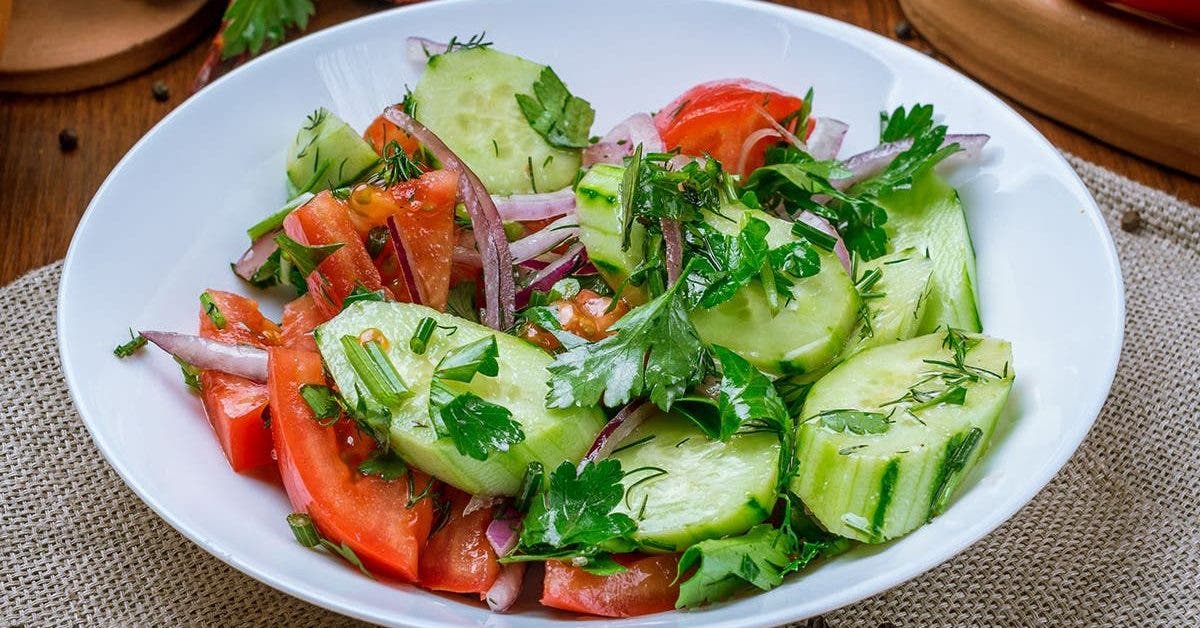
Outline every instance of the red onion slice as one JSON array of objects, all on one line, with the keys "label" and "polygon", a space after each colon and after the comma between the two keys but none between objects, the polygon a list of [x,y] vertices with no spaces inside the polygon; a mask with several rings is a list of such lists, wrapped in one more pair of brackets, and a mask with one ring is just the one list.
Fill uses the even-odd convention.
[{"label": "red onion slice", "polygon": [[390,240],[398,260],[398,264],[401,271],[400,276],[407,290],[411,302],[419,305],[425,303],[416,277],[412,260],[409,253],[410,249],[405,243],[404,237],[393,216],[389,216],[386,221],[390,236]]},{"label": "red onion slice", "polygon": [[851,259],[847,248],[839,233],[826,219],[811,212],[807,211],[802,211],[796,219],[818,229],[836,238],[836,242],[833,251],[837,256],[848,274],[851,270]]},{"label": "red onion slice", "polygon": [[[836,188],[844,190],[859,182],[880,173],[900,154],[912,146],[912,138],[883,144],[874,148],[855,155],[845,160],[842,164],[853,174],[849,177],[830,181]],[[950,156],[942,163],[947,164],[968,162],[977,160],[990,137],[985,134],[956,134],[944,136],[943,146],[957,142],[962,150]]]},{"label": "red onion slice", "polygon": [[536,273],[530,280],[527,286],[517,293],[516,300],[518,307],[524,307],[528,304],[534,290],[547,291],[557,282],[569,274],[580,263],[581,258],[585,258],[584,247],[580,242],[571,246],[560,258],[548,264]]},{"label": "red onion slice", "polygon": [[140,335],[180,360],[201,369],[219,371],[245,378],[260,383],[266,383],[268,370],[268,354],[266,350],[248,345],[237,345],[181,333],[157,331],[142,331]]},{"label": "red onion slice", "polygon": [[515,315],[515,281],[513,275],[513,259],[496,206],[479,178],[446,144],[426,127],[397,107],[391,106],[384,110],[384,117],[414,137],[431,152],[445,168],[457,170],[462,174],[459,180],[459,193],[471,217],[473,233],[480,255],[483,272],[484,302],[483,323],[495,329],[504,330],[512,326]]},{"label": "red onion slice", "polygon": [[477,511],[493,507],[499,505],[504,501],[504,497],[490,496],[486,496],[472,495],[461,515],[465,517]]},{"label": "red onion slice", "polygon": [[806,139],[810,154],[817,160],[827,160],[836,158],[849,127],[846,123],[835,119],[823,117],[815,117],[813,127]]},{"label": "red onion slice", "polygon": [[519,539],[522,520],[521,514],[509,506],[498,510],[493,520],[486,529],[485,536],[498,556],[505,556],[515,547]]},{"label": "red onion slice", "polygon": [[577,220],[575,216],[563,216],[542,229],[519,240],[512,242],[509,246],[512,262],[518,264],[544,254],[578,233]]},{"label": "red onion slice", "polygon": [[581,471],[588,462],[603,459],[610,455],[620,442],[626,438],[639,424],[655,412],[655,405],[644,400],[638,400],[628,404],[604,426],[597,436],[588,452],[580,462],[577,468],[577,472]]},{"label": "red onion slice", "polygon": [[786,141],[802,151],[808,152],[808,148],[804,141],[802,141],[771,116],[763,107],[759,106],[755,108],[765,120],[770,124],[772,129],[779,133]]},{"label": "red onion slice", "polygon": [[503,221],[536,221],[574,213],[576,204],[576,198],[574,190],[569,187],[557,191],[545,193],[523,195],[501,196],[491,196],[500,217]]},{"label": "red onion slice", "polygon": [[665,145],[651,116],[645,113],[637,113],[619,123],[596,143],[586,148],[583,154],[583,166],[585,167],[598,163],[621,165],[624,158],[632,155],[638,145],[642,144],[644,152],[664,152]]},{"label": "red onion slice", "polygon": [[756,131],[747,136],[742,145],[739,156],[736,173],[740,173],[744,176],[748,176],[746,169],[751,154],[758,143],[765,139],[775,138],[781,140],[785,138],[776,130],[772,128],[764,128]]},{"label": "red onion slice", "polygon": [[235,264],[234,269],[235,274],[248,282],[278,248],[275,237],[283,232],[282,227],[271,231],[258,238]]},{"label": "red onion slice", "polygon": [[484,596],[490,610],[496,613],[504,613],[513,605],[520,595],[527,564],[522,562],[501,565],[499,575]]},{"label": "red onion slice", "polygon": [[682,261],[683,255],[681,227],[678,220],[665,218],[660,221],[663,234],[666,256],[666,267],[669,286],[673,286],[679,278],[682,270]]}]

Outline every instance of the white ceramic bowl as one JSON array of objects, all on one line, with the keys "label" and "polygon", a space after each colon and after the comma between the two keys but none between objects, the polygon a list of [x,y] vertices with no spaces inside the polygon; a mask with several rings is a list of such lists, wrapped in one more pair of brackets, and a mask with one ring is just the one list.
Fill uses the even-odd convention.
[{"label": "white ceramic bowl", "polygon": [[246,246],[244,228],[285,201],[284,152],[305,115],[318,106],[331,107],[359,129],[419,76],[404,59],[404,39],[412,34],[439,39],[485,31],[496,47],[549,64],[598,111],[594,132],[602,132],[633,111],[653,111],[698,81],[747,76],[799,93],[814,85],[817,111],[852,123],[843,156],[874,145],[880,109],[931,101],[954,132],[984,132],[993,136],[980,165],[951,173],[966,205],[978,257],[982,313],[987,332],[1013,341],[1017,385],[993,447],[945,514],[903,539],[878,547],[863,547],[808,571],[775,590],[693,613],[668,613],[617,622],[632,625],[764,625],[815,615],[885,590],[950,558],[1009,518],[1051,479],[1083,439],[1108,393],[1123,335],[1123,286],[1113,245],[1092,197],[1053,147],[1017,114],[975,83],[923,55],[861,29],[807,13],[742,0],[569,2],[506,0],[449,0],[381,13],[305,37],[244,66],[181,105],[142,139],[110,174],[82,219],[64,266],[59,308],[60,355],[74,399],[100,450],[135,492],[175,528],[225,562],[276,588],[342,613],[386,624],[536,626],[572,617],[530,604],[512,615],[496,616],[470,601],[371,581],[332,558],[297,546],[283,519],[290,509],[281,489],[230,472],[196,399],[181,385],[177,366],[158,351],[118,363],[110,354],[129,326],[190,331],[196,327],[197,294],[206,287],[246,291],[227,266]]}]

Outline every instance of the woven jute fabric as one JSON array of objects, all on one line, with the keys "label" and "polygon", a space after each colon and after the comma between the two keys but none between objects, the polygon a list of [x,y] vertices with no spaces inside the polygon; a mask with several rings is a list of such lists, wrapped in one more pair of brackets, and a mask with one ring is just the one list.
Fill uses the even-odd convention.
[{"label": "woven jute fabric", "polygon": [[[907,584],[804,625],[871,626],[1190,626],[1200,621],[1200,209],[1076,159],[1073,164],[1097,198],[1115,237],[1128,290],[1127,337],[1112,394],[1086,441],[1055,480],[1009,522],[957,557]],[[68,396],[55,349],[55,306],[61,263],[31,272],[0,291],[0,355],[4,356],[0,384],[0,553],[0,625],[172,625],[270,626],[350,625],[356,623],[280,593],[233,570],[182,537],[136,498],[98,454]],[[1144,226],[1132,234],[1117,227],[1122,214],[1138,211]]]}]

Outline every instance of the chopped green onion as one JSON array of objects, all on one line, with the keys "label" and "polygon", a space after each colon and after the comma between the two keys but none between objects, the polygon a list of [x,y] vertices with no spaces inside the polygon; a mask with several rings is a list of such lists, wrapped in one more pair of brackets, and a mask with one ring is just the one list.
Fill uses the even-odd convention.
[{"label": "chopped green onion", "polygon": [[283,254],[293,262],[302,275],[306,277],[311,274],[324,259],[341,248],[344,243],[336,243],[318,246],[309,246],[297,242],[285,234],[279,234],[275,239]]},{"label": "chopped green onion", "polygon": [[136,335],[130,327],[130,341],[118,346],[113,350],[113,354],[118,358],[124,358],[132,355],[147,344],[147,339],[139,333]]},{"label": "chopped green onion", "polygon": [[792,234],[807,239],[813,244],[827,251],[833,252],[838,240],[833,236],[813,226],[798,220],[792,226]]},{"label": "chopped green onion", "polygon": [[207,316],[218,329],[224,329],[227,324],[227,321],[208,291],[201,293],[199,299],[204,311]]},{"label": "chopped green onion", "polygon": [[871,290],[882,277],[882,271],[877,268],[872,268],[863,274],[857,283],[857,287],[860,292],[866,292]]},{"label": "chopped green onion", "polygon": [[398,405],[410,391],[401,378],[399,373],[378,342],[372,340],[362,344],[355,336],[346,335],[341,338],[341,343],[352,368],[361,380],[369,393],[379,402],[389,407]]},{"label": "chopped green onion", "polygon": [[313,548],[321,545],[321,538],[314,525],[311,519],[307,514],[299,513],[292,513],[287,516],[287,522],[293,533],[298,543],[307,548]]},{"label": "chopped green onion", "polygon": [[539,461],[532,461],[527,466],[522,482],[515,499],[514,505],[518,512],[524,513],[528,511],[533,500],[540,491],[542,487],[543,479],[545,473],[544,466]]},{"label": "chopped green onion", "polygon": [[279,210],[268,216],[248,229],[247,234],[252,242],[271,232],[281,228],[284,220],[289,213],[308,202],[314,195],[310,193],[305,193],[299,195],[290,201]]},{"label": "chopped green onion", "polygon": [[498,347],[495,336],[489,336],[456,348],[445,355],[439,362],[435,370],[435,377],[444,380],[449,380],[469,383],[477,373],[490,377],[495,377],[498,373]]},{"label": "chopped green onion", "polygon": [[436,321],[431,317],[425,317],[419,321],[417,328],[410,340],[410,348],[416,355],[423,355],[427,349],[428,343],[437,325]]},{"label": "chopped green onion", "polygon": [[202,388],[200,376],[202,370],[184,361],[177,357],[172,356],[180,367],[184,382],[193,392],[200,393]]},{"label": "chopped green onion", "polygon": [[333,425],[341,416],[342,408],[333,392],[328,386],[313,384],[304,384],[299,387],[300,394],[315,415],[315,419],[323,426]]}]

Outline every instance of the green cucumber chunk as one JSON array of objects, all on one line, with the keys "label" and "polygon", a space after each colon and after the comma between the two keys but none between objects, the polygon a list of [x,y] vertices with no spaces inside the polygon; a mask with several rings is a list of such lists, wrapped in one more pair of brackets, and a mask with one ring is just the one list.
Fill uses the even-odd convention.
[{"label": "green cucumber chunk", "polygon": [[[598,408],[547,409],[544,402],[550,355],[517,338],[423,306],[401,303],[357,302],[313,332],[326,366],[348,403],[356,406],[360,389],[367,390],[350,365],[340,341],[345,334],[357,337],[366,329],[376,328],[389,340],[387,354],[412,394],[390,408],[392,415],[390,445],[410,464],[460,489],[475,495],[512,495],[517,492],[529,461],[538,461],[550,470],[566,460],[576,462],[583,457],[606,420]],[[465,388],[486,400],[509,409],[525,434],[525,440],[504,452],[492,452],[484,462],[459,453],[449,438],[438,439],[430,421],[429,406],[430,382],[435,365],[449,350],[490,336],[495,337],[499,349],[497,377],[476,376]],[[423,318],[431,316],[438,325],[455,328],[454,334],[439,328],[427,343],[426,351],[419,356],[409,349],[409,341]]]},{"label": "green cucumber chunk", "polygon": [[379,157],[367,142],[350,126],[325,108],[321,108],[312,113],[298,132],[287,157],[287,174],[290,186],[296,194],[337,188],[360,179],[379,163]]},{"label": "green cucumber chunk", "polygon": [[956,191],[930,168],[916,174],[910,188],[891,192],[881,196],[879,202],[889,215],[884,227],[889,237],[889,252],[913,248],[927,253],[933,264],[932,285],[918,333],[930,333],[942,325],[973,332],[982,331],[978,307],[975,255],[962,204]]},{"label": "green cucumber chunk", "polygon": [[[761,283],[757,279],[741,289],[729,300],[709,309],[691,311],[691,319],[704,342],[730,348],[762,371],[775,375],[803,374],[819,370],[838,356],[844,347],[857,319],[860,297],[837,257],[820,249],[821,269],[816,275],[794,281],[791,300],[774,310]],[[709,214],[708,222],[725,234],[737,234],[745,220],[751,216],[769,224],[768,245],[775,248],[795,240],[790,223],[758,210],[735,204],[721,208],[724,218]]]},{"label": "green cucumber chunk", "polygon": [[[580,238],[586,249],[590,260],[609,285],[616,289],[623,285],[630,273],[642,261],[646,234],[644,227],[635,221],[630,230],[630,246],[623,250],[624,230],[619,192],[625,168],[606,164],[596,164],[590,168],[576,186],[576,208],[580,229]],[[627,301],[636,305],[647,301],[646,290],[641,286],[624,285],[620,295]]]},{"label": "green cucumber chunk", "polygon": [[866,290],[860,289],[861,304],[858,324],[840,358],[844,359],[866,349],[911,338],[917,335],[928,300],[933,269],[933,262],[925,256],[924,252],[909,248],[860,264],[858,271],[860,282],[877,271],[879,279]]},{"label": "green cucumber chunk", "polygon": [[[865,350],[833,369],[811,388],[798,422],[797,451],[799,469],[790,487],[824,528],[838,535],[874,544],[898,537],[922,525],[943,510],[952,494],[984,451],[1008,397],[1014,379],[1009,342],[980,336],[969,336],[975,344],[966,354],[965,365],[993,372],[963,385],[967,392],[961,406],[946,401],[915,408],[911,402],[893,403],[915,386],[922,390],[938,390],[942,383],[927,380],[928,374],[940,369],[926,360],[953,361],[953,353],[943,345],[946,333],[937,333]],[[821,413],[847,409],[884,414],[889,422],[882,431],[842,429],[827,424]]]},{"label": "green cucumber chunk", "polygon": [[518,107],[516,94],[533,94],[533,86],[545,66],[486,47],[457,50],[431,57],[423,75],[412,93],[416,118],[446,143],[480,178],[490,193],[503,195],[553,191],[570,186],[581,164],[581,151],[555,148],[533,129]]},{"label": "green cucumber chunk", "polygon": [[627,513],[639,523],[635,538],[646,551],[680,551],[699,541],[739,534],[764,520],[772,509],[777,492],[779,440],[773,433],[734,434],[728,441],[711,440],[693,423],[684,417],[659,413],[640,424],[614,451],[610,457],[619,460],[626,475],[623,481],[627,493],[616,511]]}]

